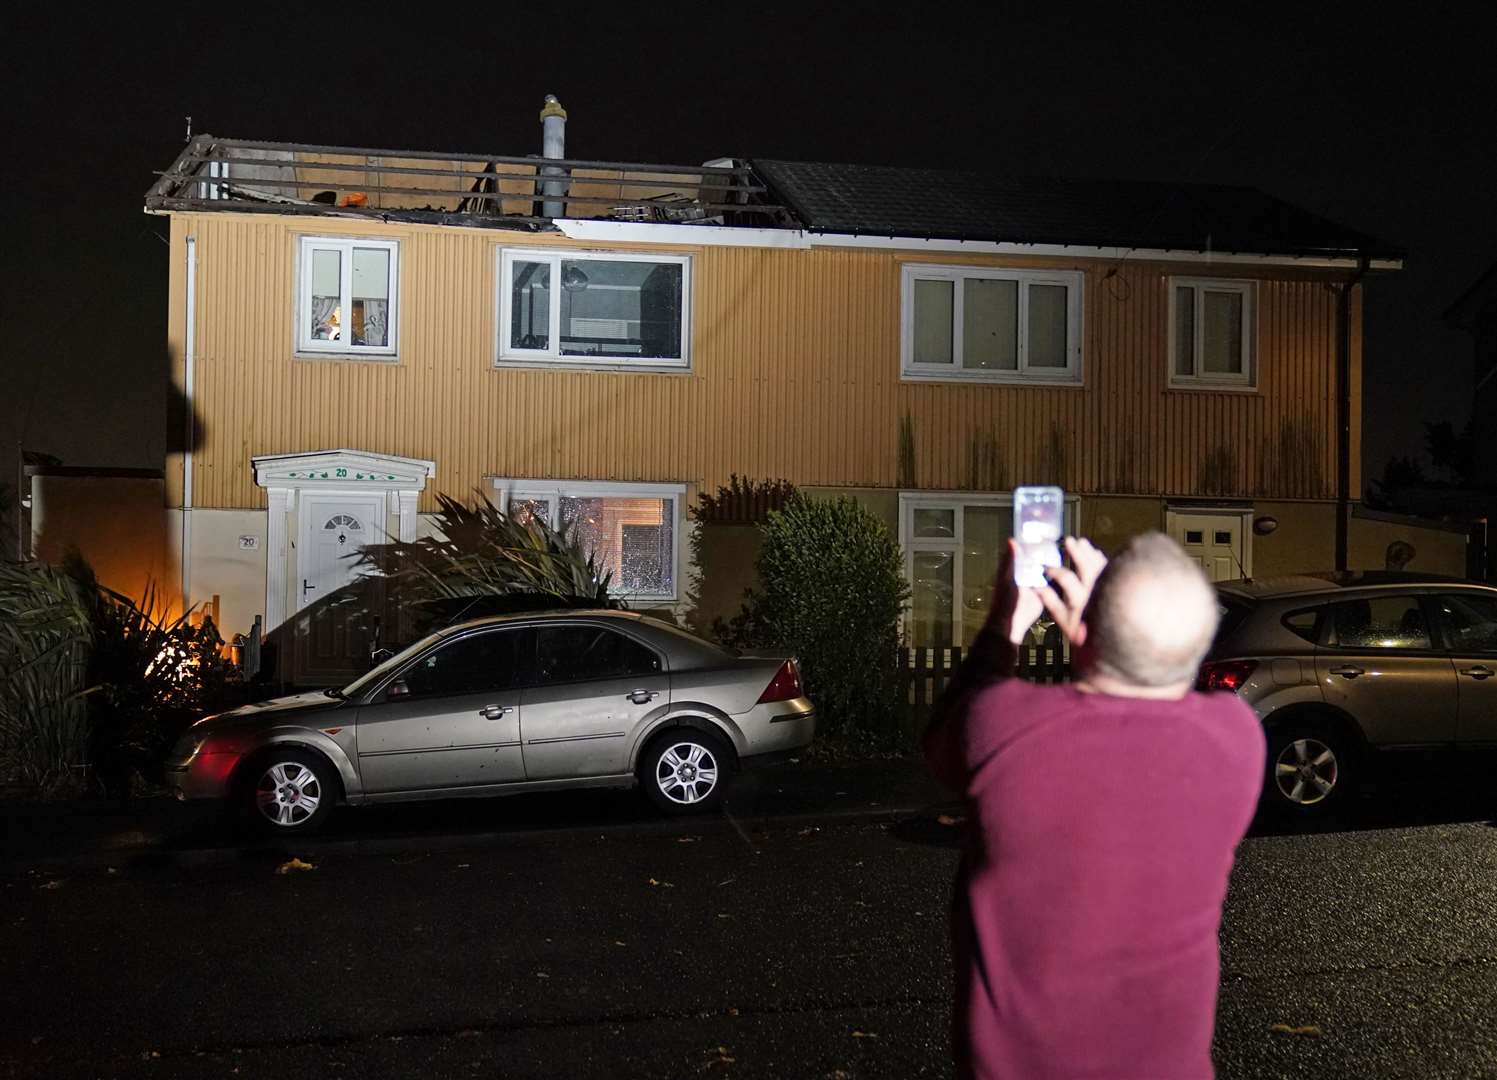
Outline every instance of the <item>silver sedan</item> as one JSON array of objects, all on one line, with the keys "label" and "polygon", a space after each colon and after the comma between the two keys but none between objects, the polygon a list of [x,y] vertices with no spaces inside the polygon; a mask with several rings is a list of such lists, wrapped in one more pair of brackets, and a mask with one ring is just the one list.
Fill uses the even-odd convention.
[{"label": "silver sedan", "polygon": [[230,799],[255,825],[282,834],[311,832],[324,822],[333,805],[491,795],[575,787],[638,787],[667,814],[701,811],[716,805],[738,766],[810,744],[817,723],[794,659],[739,658],[664,622],[621,611],[589,611],[510,616],[473,621],[430,635],[347,686],[256,703],[198,721],[175,746],[166,765],[167,782],[181,799]]}]

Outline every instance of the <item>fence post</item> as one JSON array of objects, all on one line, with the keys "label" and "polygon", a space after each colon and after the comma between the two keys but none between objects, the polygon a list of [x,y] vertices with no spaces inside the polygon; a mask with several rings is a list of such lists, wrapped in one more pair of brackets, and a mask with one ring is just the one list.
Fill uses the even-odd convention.
[{"label": "fence post", "polygon": [[942,669],[940,678],[933,694],[933,703],[945,693],[962,661],[963,649],[959,646],[954,646],[946,651],[946,661]]},{"label": "fence post", "polygon": [[914,664],[912,675],[914,682],[914,699],[912,711],[917,727],[922,727],[927,717],[928,649],[922,647],[914,650]]}]

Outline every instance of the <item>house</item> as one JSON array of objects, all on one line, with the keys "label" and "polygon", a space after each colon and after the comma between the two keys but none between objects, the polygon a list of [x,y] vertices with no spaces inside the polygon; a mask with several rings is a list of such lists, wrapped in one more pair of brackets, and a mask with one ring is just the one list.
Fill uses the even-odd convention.
[{"label": "house", "polygon": [[[169,526],[189,601],[219,595],[225,629],[283,625],[349,579],[348,551],[373,538],[418,536],[437,494],[472,492],[582,530],[635,604],[689,613],[688,505],[734,473],[862,499],[901,537],[914,593],[909,632],[917,644],[962,641],[977,623],[1008,518],[1011,486],[1045,481],[1066,487],[1069,525],[1111,546],[1145,529],[1167,528],[1219,578],[1342,565],[1382,567],[1384,539],[1349,513],[1360,487],[1361,277],[1400,268],[1399,251],[1250,189],[1197,185],[1030,180],[960,172],[725,158],[690,167],[569,160],[560,145],[566,115],[551,98],[542,115],[545,157],[442,154],[194,138],[146,196],[146,211],[170,218],[170,352],[189,430],[165,465]],[[327,640],[299,662],[303,681],[332,678],[351,642]]]}]

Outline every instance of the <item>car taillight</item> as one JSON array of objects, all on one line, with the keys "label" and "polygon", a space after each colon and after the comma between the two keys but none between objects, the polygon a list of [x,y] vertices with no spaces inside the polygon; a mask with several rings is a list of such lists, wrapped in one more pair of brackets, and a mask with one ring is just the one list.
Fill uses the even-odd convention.
[{"label": "car taillight", "polygon": [[771,681],[758,700],[760,704],[789,700],[802,696],[803,692],[799,670],[794,660],[786,660],[780,667]]},{"label": "car taillight", "polygon": [[1259,664],[1254,660],[1235,660],[1202,664],[1196,686],[1196,690],[1208,692],[1218,691],[1237,692],[1248,680]]}]

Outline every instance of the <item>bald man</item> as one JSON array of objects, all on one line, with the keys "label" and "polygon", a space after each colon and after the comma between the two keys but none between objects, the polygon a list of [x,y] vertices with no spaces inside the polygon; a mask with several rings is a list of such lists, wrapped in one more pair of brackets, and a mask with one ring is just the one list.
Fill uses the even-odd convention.
[{"label": "bald man", "polygon": [[[1253,712],[1232,694],[1198,695],[1191,688],[1219,621],[1215,594],[1200,569],[1171,539],[1153,532],[1136,539],[1110,562],[1085,539],[1065,542],[1075,570],[1050,570],[1050,589],[1023,589],[1012,585],[1012,544],[1000,572],[990,617],[924,736],[926,757],[937,776],[968,799],[970,829],[953,902],[953,949],[957,972],[953,1046],[962,1077],[1197,1080],[1214,1076],[1210,1054],[1219,973],[1218,930],[1234,851],[1252,819],[1265,768],[1264,736]],[[1075,679],[1067,686],[1037,686],[1014,677],[1019,642],[1046,609],[1071,643]]]}]

